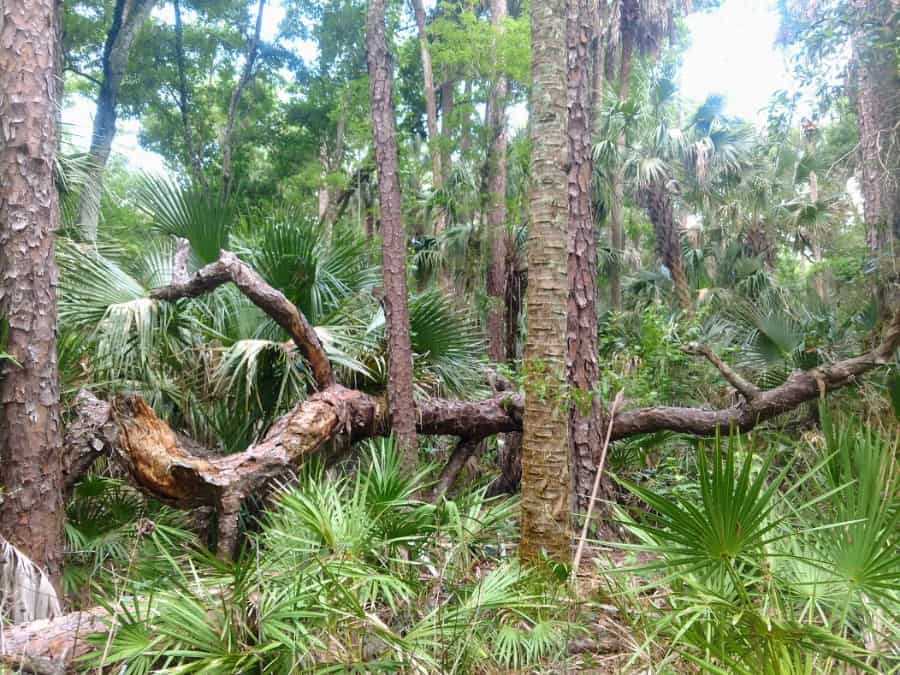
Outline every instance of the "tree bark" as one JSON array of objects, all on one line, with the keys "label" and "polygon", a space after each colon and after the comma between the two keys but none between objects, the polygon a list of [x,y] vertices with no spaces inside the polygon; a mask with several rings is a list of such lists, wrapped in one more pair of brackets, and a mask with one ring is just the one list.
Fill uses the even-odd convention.
[{"label": "tree bark", "polygon": [[[426,29],[426,17],[422,0],[412,0],[417,28],[423,70],[424,88],[428,134],[433,176],[433,186],[436,191],[441,189],[443,185],[442,154],[439,138],[436,95],[431,56]],[[446,228],[446,214],[442,208],[435,213],[434,233],[438,234]]]},{"label": "tree bark", "polygon": [[856,102],[860,135],[861,159],[861,184],[868,246],[875,253],[890,253],[892,240],[895,247],[900,245],[900,93],[900,76],[894,44],[898,29],[898,14],[896,4],[888,0],[863,0],[855,4],[856,29],[853,35],[853,53],[857,76]]},{"label": "tree bark", "polygon": [[116,0],[111,26],[107,34],[102,57],[103,75],[98,96],[94,120],[85,187],[82,191],[79,204],[79,222],[84,237],[89,241],[96,241],[99,214],[102,180],[116,131],[118,94],[127,68],[131,47],[155,4],[155,0]]},{"label": "tree bark", "polygon": [[5,0],[0,7],[0,347],[16,361],[0,360],[0,482],[4,486],[0,501],[0,528],[4,537],[42,567],[58,584],[63,565],[63,468],[61,452],[60,399],[56,357],[57,308],[56,303],[57,270],[54,255],[54,236],[59,223],[59,204],[54,175],[58,131],[56,113],[61,86],[58,68],[59,20],[57,3],[52,0]]},{"label": "tree bark", "polygon": [[568,153],[566,95],[566,51],[560,47],[566,42],[566,0],[546,0],[532,5],[531,180],[528,262],[527,325],[524,365],[526,382],[522,458],[522,505],[520,555],[523,560],[537,560],[543,553],[562,562],[570,560],[570,493],[566,375],[567,239],[568,224],[567,179]]},{"label": "tree bark", "polygon": [[687,314],[692,311],[691,295],[685,271],[681,247],[681,238],[676,224],[671,196],[664,178],[656,178],[646,191],[647,206],[650,219],[654,226],[656,240],[657,256],[670,272],[678,304]]},{"label": "tree bark", "polygon": [[[504,74],[498,72],[493,83],[487,107],[489,131],[491,138],[487,161],[487,188],[489,203],[487,218],[487,227],[489,259],[486,289],[489,301],[487,322],[490,359],[499,363],[506,359],[506,337],[505,328],[508,236],[506,228],[506,163],[507,141],[505,105],[508,85]],[[502,23],[507,15],[507,0],[491,0],[491,21],[497,37],[502,29]]]},{"label": "tree bark", "polygon": [[393,429],[401,448],[404,466],[409,470],[417,465],[415,405],[413,397],[413,368],[406,279],[406,240],[403,225],[398,153],[392,98],[393,70],[386,37],[384,0],[371,0],[368,9],[367,24],[368,64],[382,235],[382,261],[388,349],[388,394]]},{"label": "tree bark", "polygon": [[[284,476],[339,435],[351,441],[388,434],[393,426],[383,399],[332,383],[277,420],[261,440],[241,453],[218,458],[192,451],[188,440],[173,431],[138,397],[119,398],[110,406],[84,392],[77,397],[77,418],[66,437],[66,451],[72,455],[66,480],[70,486],[78,479],[73,466],[84,472],[90,464],[83,456],[109,452],[127,467],[136,484],[158,498],[182,508],[213,505],[219,513],[219,549],[224,556],[233,552],[237,539],[237,514],[244,497],[262,492],[271,479]],[[780,387],[762,392],[732,371],[709,350],[701,346],[689,346],[690,351],[706,356],[742,394],[745,400],[729,409],[711,410],[692,408],[654,407],[616,413],[610,434],[613,440],[639,434],[670,430],[706,436],[747,430],[819,396],[852,383],[869,370],[890,362],[900,343],[900,311],[888,325],[880,345],[861,356],[809,371],[797,371]],[[419,433],[456,436],[473,442],[498,433],[508,434],[499,447],[503,478],[492,492],[513,490],[518,482],[520,457],[514,433],[523,430],[524,401],[521,395],[507,391],[483,401],[424,400],[418,404],[415,417]],[[180,283],[155,292],[156,297],[172,300],[191,296]],[[254,299],[263,310],[277,318],[281,312],[280,302],[261,303]],[[307,343],[307,349],[325,355],[319,343]],[[269,297],[278,291],[262,289],[256,296]],[[551,448],[565,459],[567,453],[555,444]],[[302,333],[294,336],[295,341],[305,341]]]},{"label": "tree bark", "polygon": [[245,61],[240,77],[233,90],[230,97],[225,126],[222,137],[222,180],[221,191],[223,199],[228,199],[232,186],[232,160],[234,127],[239,103],[244,90],[255,74],[254,68],[257,58],[265,4],[265,0],[259,0],[254,32],[248,43]]},{"label": "tree bark", "polygon": [[567,0],[568,92],[568,141],[569,161],[568,184],[568,296],[567,329],[568,357],[567,361],[568,383],[571,391],[577,394],[569,415],[569,424],[573,502],[576,512],[584,513],[587,509],[601,443],[601,402],[596,396],[599,379],[596,297],[597,293],[597,252],[592,210],[591,187],[593,170],[591,132],[592,128],[591,99],[592,91],[590,42],[594,31],[593,6],[588,0]]}]

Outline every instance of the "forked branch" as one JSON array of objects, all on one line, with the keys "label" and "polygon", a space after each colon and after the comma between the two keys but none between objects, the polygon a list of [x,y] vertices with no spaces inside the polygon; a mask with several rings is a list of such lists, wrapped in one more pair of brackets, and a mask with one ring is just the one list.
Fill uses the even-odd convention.
[{"label": "forked branch", "polygon": [[744,378],[720,358],[711,348],[706,345],[693,342],[685,346],[683,350],[688,354],[699,355],[704,357],[721,373],[725,380],[735,388],[747,401],[751,401],[761,394],[760,389]]},{"label": "forked branch", "polygon": [[323,390],[334,384],[335,380],[329,360],[315,331],[295,305],[288,300],[282,292],[272,287],[254,270],[231,252],[222,251],[219,260],[200,269],[186,281],[159,288],[151,292],[151,297],[158,300],[173,301],[183,298],[193,298],[213,291],[225,283],[234,283],[244,295],[276,321],[290,336],[311,368],[318,389]]}]

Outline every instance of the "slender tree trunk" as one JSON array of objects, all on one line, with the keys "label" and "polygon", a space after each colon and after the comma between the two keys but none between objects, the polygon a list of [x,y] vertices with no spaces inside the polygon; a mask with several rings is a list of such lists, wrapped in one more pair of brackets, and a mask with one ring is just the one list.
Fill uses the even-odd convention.
[{"label": "slender tree trunk", "polygon": [[382,258],[385,312],[388,338],[388,393],[392,425],[403,454],[404,465],[409,469],[417,465],[416,422],[415,405],[413,397],[413,369],[409,322],[405,256],[406,242],[402,220],[398,151],[392,99],[393,79],[392,65],[387,43],[385,24],[385,0],[370,0],[367,18],[367,53],[379,196],[382,240]]},{"label": "slender tree trunk", "polygon": [[[489,113],[488,125],[491,137],[487,163],[489,207],[487,217],[489,260],[488,275],[486,287],[489,300],[488,319],[489,354],[491,359],[499,363],[506,359],[506,336],[504,322],[506,311],[507,258],[508,238],[506,227],[506,164],[507,142],[505,103],[508,83],[503,73],[498,73],[493,83],[487,109]],[[507,0],[491,0],[491,21],[496,32],[502,30],[502,23],[507,14]]]},{"label": "slender tree trunk", "polygon": [[259,0],[254,33],[248,43],[244,66],[239,79],[231,95],[226,119],[226,123],[222,137],[222,178],[221,191],[223,198],[228,198],[232,187],[232,158],[234,129],[237,112],[241,97],[244,90],[255,74],[254,68],[257,57],[264,10],[265,0]]},{"label": "slender tree trunk", "polygon": [[450,152],[452,129],[452,119],[454,107],[454,98],[455,82],[449,74],[445,65],[442,69],[442,81],[440,89],[441,99],[441,126],[442,148],[442,159],[443,183],[447,183],[452,167],[452,158]]},{"label": "slender tree trunk", "polygon": [[[424,79],[424,90],[429,141],[429,149],[432,161],[433,185],[435,190],[441,190],[443,183],[443,174],[441,156],[442,152],[439,141],[439,134],[437,116],[437,106],[431,54],[426,31],[425,12],[422,0],[412,0],[419,40]],[[439,209],[435,215],[434,232],[439,233],[445,229],[446,223],[446,215],[443,209]]]},{"label": "slender tree trunk", "polygon": [[54,256],[54,235],[59,223],[59,202],[53,174],[57,144],[56,112],[62,83],[58,71],[59,25],[58,5],[54,0],[4,0],[0,7],[0,351],[5,351],[16,361],[0,360],[0,482],[4,488],[0,504],[0,533],[59,581],[63,562],[63,487],[59,388],[56,358],[57,307],[56,302],[57,271]]},{"label": "slender tree trunk", "polygon": [[573,492],[576,511],[582,513],[586,511],[594,478],[596,457],[599,453],[601,438],[600,425],[601,403],[595,396],[599,378],[596,298],[597,290],[597,251],[592,211],[591,188],[592,173],[591,112],[592,87],[590,42],[594,29],[592,3],[588,0],[567,0],[568,99],[568,138],[569,160],[568,185],[568,309],[567,313],[568,383],[571,391],[577,393],[570,414],[569,425]]},{"label": "slender tree trunk", "polygon": [[658,257],[668,269],[672,278],[675,293],[679,306],[689,314],[692,310],[691,295],[685,271],[681,248],[680,235],[675,220],[672,199],[664,179],[656,179],[647,190],[647,202],[650,219],[654,226]]},{"label": "slender tree trunk", "polygon": [[198,150],[195,145],[189,116],[190,102],[186,73],[186,64],[183,35],[183,29],[180,0],[173,0],[174,14],[174,25],[176,60],[178,75],[178,102],[182,123],[182,130],[188,164],[191,168],[193,180],[195,184],[208,188],[207,182]]},{"label": "slender tree trunk", "polygon": [[[821,232],[813,231],[810,234],[812,252],[814,261],[819,267],[816,271],[814,277],[814,285],[816,293],[820,300],[825,301],[827,297],[827,290],[825,270],[820,267],[823,260],[823,254],[821,240]],[[811,171],[809,176],[810,196],[810,200],[815,206],[819,200],[819,194],[818,177],[816,171]]]},{"label": "slender tree trunk", "polygon": [[156,0],[117,0],[113,12],[112,24],[107,35],[102,58],[103,77],[97,101],[87,172],[86,188],[81,193],[79,207],[79,220],[82,233],[89,242],[96,239],[99,216],[101,190],[103,175],[111,150],[116,131],[117,111],[117,101],[121,83],[127,68],[131,48],[154,5]]},{"label": "slender tree trunk", "polygon": [[857,92],[856,99],[860,137],[862,178],[861,183],[868,246],[874,252],[895,258],[900,241],[900,93],[900,71],[897,66],[895,44],[900,18],[895,2],[888,0],[864,0],[856,10],[857,28],[853,36],[853,50],[857,76]]},{"label": "slender tree trunk", "polygon": [[570,496],[566,371],[567,243],[568,218],[567,185],[567,166],[566,51],[560,47],[565,44],[566,24],[565,0],[544,0],[531,4],[532,46],[531,136],[532,141],[527,304],[527,331],[524,364],[526,382],[522,456],[522,507],[520,556],[526,560],[537,560],[542,552],[560,561],[570,560]]},{"label": "slender tree trunk", "polygon": [[[610,269],[610,307],[617,310],[621,308],[621,258],[624,247],[624,216],[625,178],[622,158],[625,151],[625,134],[623,130],[617,138],[617,157],[613,175],[613,195],[610,207],[610,244],[613,254]],[[630,92],[630,77],[633,53],[633,37],[630,31],[625,31],[622,37],[619,77],[619,102],[627,100]]]}]

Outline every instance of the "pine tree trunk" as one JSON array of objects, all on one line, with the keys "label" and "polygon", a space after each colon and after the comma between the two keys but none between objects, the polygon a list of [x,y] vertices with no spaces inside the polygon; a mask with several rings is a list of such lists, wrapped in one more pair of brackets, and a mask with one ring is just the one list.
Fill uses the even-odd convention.
[{"label": "pine tree trunk", "polygon": [[875,253],[890,253],[892,240],[895,249],[900,246],[900,94],[900,77],[894,45],[898,31],[898,14],[895,3],[885,0],[865,0],[856,11],[857,29],[853,36],[853,50],[857,76],[857,108],[860,137],[862,178],[861,182],[868,247]]},{"label": "pine tree trunk", "polygon": [[654,226],[658,259],[668,268],[672,279],[677,301],[682,310],[688,313],[692,311],[691,295],[685,271],[682,254],[680,237],[674,216],[674,211],[670,193],[663,179],[656,179],[647,190],[648,208],[650,219]]},{"label": "pine tree trunk", "polygon": [[117,0],[113,12],[112,24],[107,35],[102,59],[103,77],[97,101],[87,171],[86,188],[82,191],[79,204],[79,223],[84,236],[89,242],[96,239],[99,216],[101,189],[104,171],[109,158],[116,131],[118,94],[127,68],[131,47],[155,4],[154,0]]},{"label": "pine tree trunk", "polygon": [[16,362],[0,359],[0,483],[4,487],[0,501],[0,533],[59,581],[63,562],[63,488],[59,388],[56,360],[56,295],[57,273],[54,255],[54,235],[59,223],[59,202],[54,177],[55,154],[57,150],[56,108],[62,83],[58,72],[59,18],[55,0],[5,0],[0,7],[0,350],[8,353]]},{"label": "pine tree trunk", "polygon": [[405,468],[415,468],[417,457],[415,406],[413,396],[413,369],[406,278],[406,240],[402,220],[398,151],[392,99],[393,75],[385,28],[385,0],[371,0],[368,7],[367,28],[368,64],[381,223],[384,302],[388,343],[388,394],[392,426],[401,448]]},{"label": "pine tree trunk", "polygon": [[[412,0],[417,28],[423,70],[424,92],[426,107],[426,114],[429,142],[429,149],[432,162],[433,184],[434,190],[441,190],[443,183],[443,175],[437,116],[437,109],[436,96],[431,55],[426,31],[425,12],[422,0]],[[443,209],[438,209],[435,215],[434,232],[439,233],[445,229],[446,214]]]},{"label": "pine tree trunk", "polygon": [[592,177],[591,108],[592,87],[590,42],[594,29],[591,3],[587,0],[568,0],[567,14],[569,171],[568,176],[568,310],[567,314],[568,382],[571,391],[577,393],[570,411],[569,424],[574,505],[577,512],[584,513],[587,508],[595,472],[595,457],[599,455],[601,404],[595,395],[599,378],[596,298],[597,290],[597,251],[592,211],[591,188]]},{"label": "pine tree trunk", "polygon": [[[506,164],[507,142],[505,103],[507,92],[507,83],[504,74],[498,74],[491,90],[488,105],[488,126],[491,136],[487,165],[487,178],[489,206],[487,217],[489,260],[487,283],[487,292],[489,300],[488,319],[489,355],[492,360],[499,363],[506,359],[505,307],[507,275],[506,267],[508,240],[506,228]],[[502,21],[507,15],[507,0],[491,0],[491,21],[496,32],[502,30]]]},{"label": "pine tree trunk", "polygon": [[525,377],[525,411],[523,423],[522,473],[522,506],[520,556],[525,560],[537,560],[543,552],[560,561],[570,561],[570,496],[567,401],[566,396],[566,312],[568,296],[567,271],[567,232],[568,228],[567,167],[566,51],[560,47],[565,44],[566,25],[565,0],[546,0],[531,4],[532,46],[531,136],[532,141],[527,303],[527,332],[524,363]]}]

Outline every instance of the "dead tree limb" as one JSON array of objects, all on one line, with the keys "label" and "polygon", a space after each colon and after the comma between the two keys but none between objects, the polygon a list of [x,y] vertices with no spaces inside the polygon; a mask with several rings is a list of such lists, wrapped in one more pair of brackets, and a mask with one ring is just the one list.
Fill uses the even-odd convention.
[{"label": "dead tree limb", "polygon": [[152,298],[165,301],[173,301],[183,298],[194,298],[214,290],[225,283],[234,283],[250,300],[271,317],[289,334],[311,367],[317,386],[321,390],[335,383],[332,369],[318,336],[302,314],[282,293],[268,284],[258,273],[232,253],[222,250],[219,260],[200,269],[184,283],[176,283],[156,289],[150,293]]},{"label": "dead tree limb", "polygon": [[684,347],[684,351],[689,354],[700,355],[706,358],[722,375],[726,381],[734,387],[747,401],[751,401],[757,397],[761,393],[759,388],[744,378],[721,359],[711,348],[706,345],[693,342]]}]

